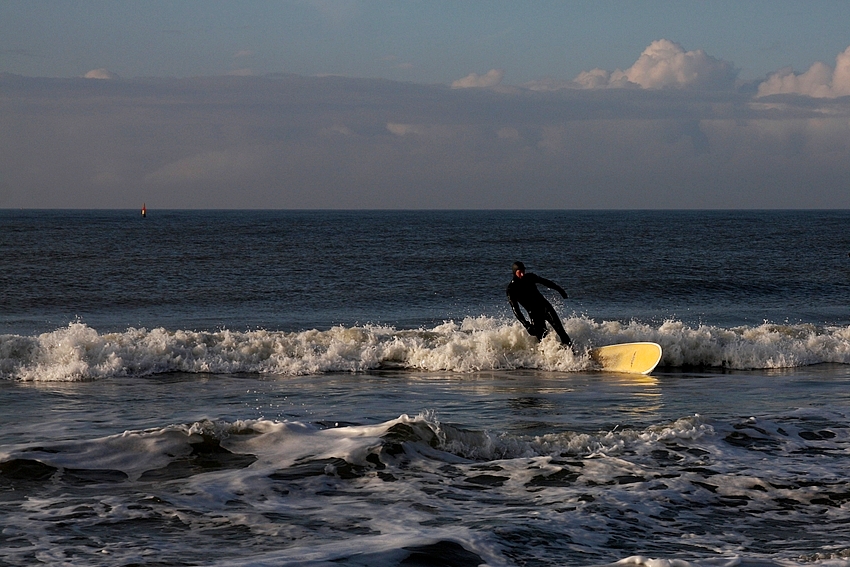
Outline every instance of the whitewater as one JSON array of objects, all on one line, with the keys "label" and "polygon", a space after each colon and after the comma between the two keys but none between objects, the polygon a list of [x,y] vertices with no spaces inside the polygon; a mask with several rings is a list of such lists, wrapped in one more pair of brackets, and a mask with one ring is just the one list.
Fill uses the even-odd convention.
[{"label": "whitewater", "polygon": [[826,363],[850,364],[850,327],[819,327],[811,324],[781,325],[765,323],[760,326],[724,328],[704,325],[694,328],[677,321],[667,321],[657,327],[641,323],[597,322],[583,318],[571,318],[564,323],[580,354],[564,349],[549,336],[538,346],[519,323],[481,317],[447,322],[430,329],[400,330],[384,326],[336,327],[321,331],[314,329],[299,332],[253,331],[198,331],[132,328],[120,333],[101,333],[77,321],[67,327],[33,337],[0,335],[0,378],[27,381],[95,380],[119,376],[144,376],[172,372],[301,375],[334,372],[362,372],[384,368],[463,372],[524,368],[551,371],[586,371],[595,368],[587,353],[590,346],[640,341],[658,342],[663,348],[662,368],[778,369]]}]

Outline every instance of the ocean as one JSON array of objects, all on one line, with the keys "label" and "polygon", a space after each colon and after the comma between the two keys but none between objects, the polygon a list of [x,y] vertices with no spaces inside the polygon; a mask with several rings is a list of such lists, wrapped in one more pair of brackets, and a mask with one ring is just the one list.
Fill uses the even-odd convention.
[{"label": "ocean", "polygon": [[[850,211],[161,211],[151,207],[145,219],[136,211],[1,210],[0,225],[0,565],[407,566],[850,566]],[[514,260],[567,289],[568,299],[543,288],[574,342],[575,352],[562,348],[553,332],[538,343],[513,317],[504,295]],[[630,341],[657,341],[665,351],[659,366],[648,376],[606,374],[587,355],[591,347]]]}]

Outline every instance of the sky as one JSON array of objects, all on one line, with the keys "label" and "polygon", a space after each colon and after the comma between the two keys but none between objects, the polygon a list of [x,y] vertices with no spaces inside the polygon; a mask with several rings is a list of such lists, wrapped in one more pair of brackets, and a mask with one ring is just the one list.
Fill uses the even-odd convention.
[{"label": "sky", "polygon": [[850,2],[835,0],[522,1],[208,0],[0,0],[0,208],[170,208],[533,208],[537,209],[850,208]]}]

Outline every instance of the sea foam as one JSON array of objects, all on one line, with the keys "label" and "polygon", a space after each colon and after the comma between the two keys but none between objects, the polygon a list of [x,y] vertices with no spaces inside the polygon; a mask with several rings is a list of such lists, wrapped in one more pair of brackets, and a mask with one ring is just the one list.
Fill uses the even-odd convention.
[{"label": "sea foam", "polygon": [[562,347],[553,333],[540,342],[529,336],[518,322],[486,317],[469,317],[460,322],[448,321],[431,328],[408,329],[371,325],[286,332],[267,330],[236,331],[232,330],[202,331],[130,328],[122,332],[101,333],[79,321],[40,336],[0,335],[0,378],[24,381],[57,381],[94,380],[118,376],[144,376],[170,372],[271,374],[289,376],[342,372],[362,372],[387,368],[458,372],[527,368],[545,371],[575,372],[595,369],[587,352],[592,346],[647,340],[659,343],[664,352],[660,367],[696,367],[738,369],[776,369],[824,363],[850,364],[850,327],[769,324],[741,327],[689,326],[679,321],[668,320],[656,326],[642,322],[594,321],[580,316],[566,320],[564,325],[573,339],[576,353]]}]

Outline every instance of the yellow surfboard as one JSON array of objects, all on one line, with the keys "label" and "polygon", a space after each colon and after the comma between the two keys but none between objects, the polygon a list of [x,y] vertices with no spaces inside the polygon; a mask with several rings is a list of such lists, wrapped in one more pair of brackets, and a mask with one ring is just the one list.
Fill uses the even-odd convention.
[{"label": "yellow surfboard", "polygon": [[591,359],[600,364],[603,371],[641,374],[649,374],[661,360],[662,352],[660,345],[650,342],[635,342],[610,345],[592,349],[590,353]]}]

